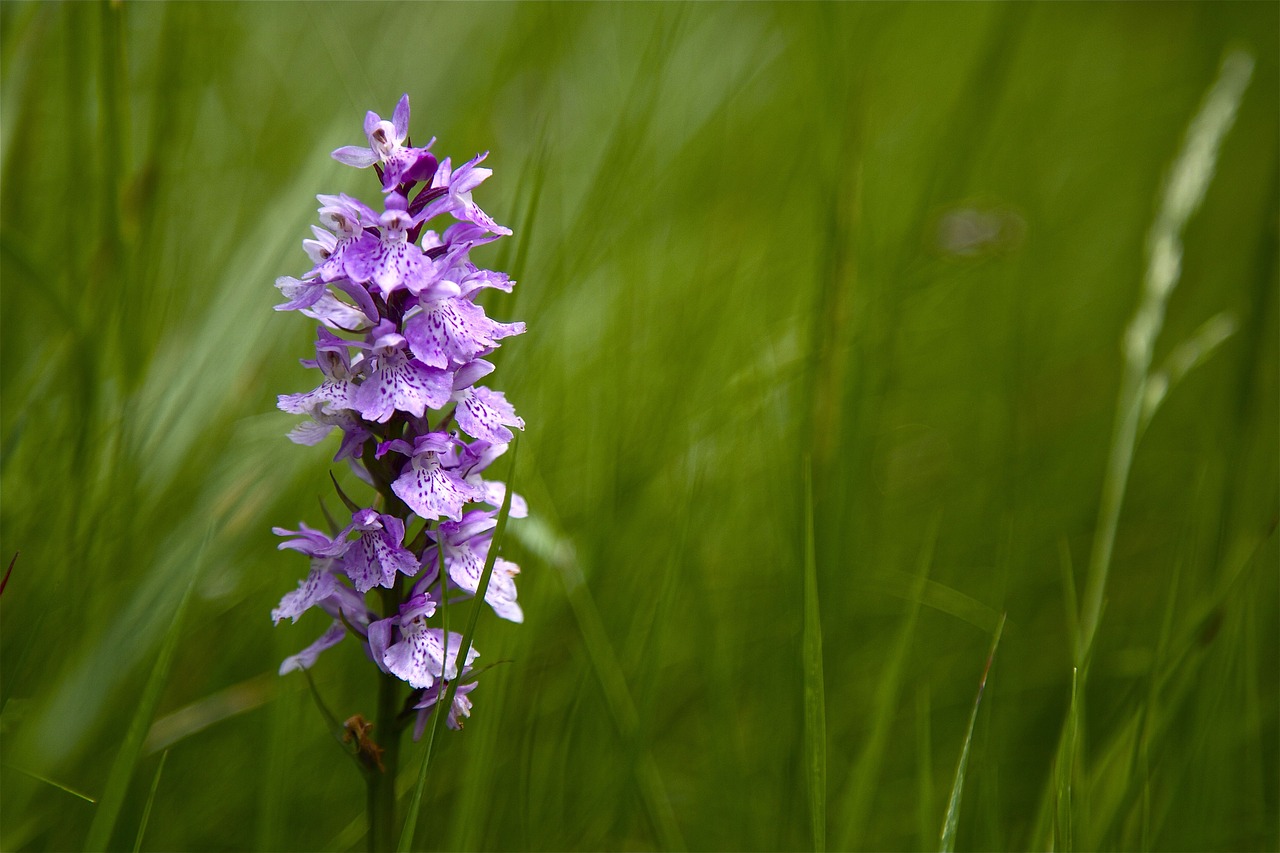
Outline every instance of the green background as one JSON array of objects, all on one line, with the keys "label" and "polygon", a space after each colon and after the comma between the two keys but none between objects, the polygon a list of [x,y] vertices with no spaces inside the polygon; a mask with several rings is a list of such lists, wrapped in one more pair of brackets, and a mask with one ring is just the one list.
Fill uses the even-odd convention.
[{"label": "green background", "polygon": [[[521,564],[522,626],[482,617],[477,639],[486,671],[467,728],[444,739],[429,778],[417,845],[445,849],[812,849],[812,808],[824,804],[831,849],[936,849],[979,680],[1001,615],[1008,616],[973,731],[955,844],[970,849],[1274,849],[1279,845],[1277,247],[1280,5],[1247,4],[62,4],[0,4],[2,363],[0,569],[20,551],[0,607],[0,848],[79,850],[103,801],[123,797],[110,846],[132,850],[150,802],[143,849],[359,849],[363,844],[363,781],[330,738],[301,675],[277,678],[277,665],[324,630],[320,614],[273,629],[268,612],[307,570],[303,559],[276,551],[272,525],[321,524],[333,446],[295,447],[274,395],[308,389],[313,323],[276,311],[275,276],[301,273],[318,191],[377,198],[376,179],[330,160],[333,147],[362,142],[361,119],[411,94],[414,138],[459,161],[491,149],[480,205],[516,232],[477,258],[521,282],[485,304],[492,317],[529,324],[499,351],[495,380],[527,422],[514,478],[534,517],[512,524],[504,552]],[[1232,48],[1257,62],[1202,208],[1188,224],[1182,274],[1154,352],[1157,367],[1212,316],[1230,317],[1236,331],[1171,391],[1136,448],[1092,663],[1071,716],[1074,596],[1084,587],[1123,366],[1120,341],[1140,297],[1145,238],[1187,126]],[[319,660],[315,684],[339,718],[373,711],[374,669],[350,641]],[[821,624],[825,722],[806,715],[805,567],[810,544]],[[1076,722],[1076,761],[1054,760],[1061,734]],[[115,761],[130,730],[141,739],[138,762]],[[825,782],[808,759],[825,749]]]}]

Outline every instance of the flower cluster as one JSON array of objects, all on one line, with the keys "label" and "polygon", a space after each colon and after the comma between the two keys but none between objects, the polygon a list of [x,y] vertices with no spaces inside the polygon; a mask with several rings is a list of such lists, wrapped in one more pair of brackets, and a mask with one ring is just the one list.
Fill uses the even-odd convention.
[{"label": "flower cluster", "polygon": [[[377,495],[364,507],[340,495],[351,512],[350,524],[330,535],[302,524],[298,530],[275,528],[282,545],[310,557],[310,574],[271,613],[276,624],[318,606],[334,620],[315,643],[282,663],[280,674],[311,666],[321,652],[354,633],[380,670],[412,686],[411,706],[419,711],[418,734],[447,681],[460,680],[447,722],[457,729],[472,707],[474,649],[459,663],[461,635],[429,624],[444,599],[477,595],[506,486],[482,476],[524,424],[501,392],[477,384],[495,368],[486,358],[504,338],[524,332],[524,324],[492,321],[475,299],[491,288],[509,293],[514,283],[505,274],[479,268],[468,259],[471,249],[512,233],[477,207],[471,192],[491,174],[481,154],[455,169],[448,158],[438,161],[428,146],[413,148],[408,137],[409,101],[404,95],[389,122],[369,111],[363,124],[368,146],[347,146],[332,152],[335,160],[360,168],[374,167],[381,181],[381,212],[348,195],[318,195],[320,224],[303,244],[313,267],[299,278],[284,276],[275,282],[286,300],[276,310],[295,310],[319,322],[314,358],[302,363],[321,372],[322,380],[314,390],[279,397],[280,409],[311,418],[289,433],[294,442],[314,446],[336,429],[342,434],[335,461],[345,459]],[[483,597],[499,617],[522,622],[514,580],[518,566],[498,558]],[[528,514],[524,501],[513,493],[508,514],[516,519]],[[383,609],[368,606],[365,595],[377,587]]]}]

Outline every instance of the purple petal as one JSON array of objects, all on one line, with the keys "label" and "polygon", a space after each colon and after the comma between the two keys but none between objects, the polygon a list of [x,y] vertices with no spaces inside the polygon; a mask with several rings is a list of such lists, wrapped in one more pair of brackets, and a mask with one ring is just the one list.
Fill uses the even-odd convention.
[{"label": "purple petal", "polygon": [[307,648],[283,661],[279,670],[280,676],[299,669],[310,669],[319,655],[325,650],[339,643],[345,637],[346,629],[341,621],[335,621],[323,635]]},{"label": "purple petal", "polygon": [[283,411],[294,414],[307,414],[318,408],[324,410],[353,409],[352,398],[357,387],[345,380],[327,380],[313,391],[289,395],[278,395],[278,407]]},{"label": "purple petal", "polygon": [[324,440],[334,428],[334,425],[311,421],[298,424],[286,436],[294,443],[306,446],[315,446]]},{"label": "purple petal", "polygon": [[302,314],[316,320],[331,329],[353,332],[368,328],[373,323],[366,312],[339,300],[330,294],[325,293],[310,307],[301,309]]},{"label": "purple petal", "polygon": [[372,616],[366,605],[364,596],[342,583],[336,583],[334,594],[320,602],[320,607],[333,618],[339,620],[344,620],[353,627],[366,630]]},{"label": "purple petal", "polygon": [[453,390],[459,391],[473,385],[476,381],[493,372],[495,368],[492,363],[480,359],[476,359],[464,365],[456,371],[453,381]]},{"label": "purple petal", "polygon": [[421,464],[416,458],[392,485],[393,491],[420,517],[430,520],[446,517],[457,520],[461,518],[463,505],[475,497],[472,487],[441,467],[433,458]]},{"label": "purple petal", "polygon": [[381,319],[378,311],[371,297],[365,288],[353,281],[343,279],[333,283],[338,289],[350,296],[371,323],[376,323]]},{"label": "purple petal", "polygon": [[[483,480],[478,474],[467,476],[467,481],[475,488],[481,501],[495,508],[500,508],[505,497],[506,491],[506,484],[500,481]],[[510,518],[526,518],[528,514],[528,508],[526,500],[519,493],[513,493],[509,510]]]},{"label": "purple petal", "polygon": [[384,359],[379,367],[359,388],[352,406],[368,420],[385,423],[397,409],[422,418],[427,408],[438,409],[445,405],[451,392],[451,376],[446,372],[428,367],[397,353]]},{"label": "purple petal", "polygon": [[285,595],[277,608],[273,609],[271,616],[276,625],[286,617],[296,622],[299,616],[333,594],[337,583],[329,568],[329,560],[314,560],[308,577],[299,583],[299,587]]},{"label": "purple petal", "polygon": [[[451,729],[458,730],[462,728],[464,718],[469,718],[473,705],[467,695],[475,689],[479,682],[471,681],[456,688],[452,707],[447,718],[447,724]],[[413,736],[415,741],[420,739],[425,730],[426,724],[430,717],[430,710],[436,705],[445,686],[439,683],[423,691],[421,700],[414,706],[419,712],[416,722]],[[463,678],[469,673],[464,671]]]},{"label": "purple petal", "polygon": [[394,110],[393,117],[393,124],[395,131],[397,141],[402,141],[408,136],[408,127],[410,115],[410,108],[409,95],[405,93],[398,102]]},{"label": "purple petal", "polygon": [[324,283],[320,281],[302,281],[290,276],[281,276],[276,279],[275,285],[288,301],[273,307],[278,311],[298,310],[308,308],[316,303],[327,292]]},{"label": "purple petal", "polygon": [[276,527],[271,528],[274,534],[284,537],[294,537],[283,542],[277,547],[281,550],[288,549],[295,550],[312,557],[318,556],[332,545],[332,540],[321,532],[302,523],[297,531]]},{"label": "purple petal", "polygon": [[419,566],[418,560],[383,530],[365,532],[344,555],[342,562],[343,570],[351,579],[357,591],[366,592],[376,586],[391,588],[398,572],[411,576],[417,573]]},{"label": "purple petal", "polygon": [[499,617],[517,623],[523,623],[523,611],[516,600],[517,594],[514,576],[519,573],[519,567],[514,563],[499,557],[495,562],[489,585],[486,590],[485,600]]},{"label": "purple petal", "polygon": [[514,409],[505,399],[504,394],[482,387],[473,387],[460,401],[454,414],[459,426],[468,434],[478,439],[495,443],[508,442],[514,437],[508,426],[514,426],[523,429],[524,421],[516,415]]},{"label": "purple petal", "polygon": [[[492,288],[501,290],[510,293],[515,283],[504,273],[481,269],[477,269],[468,273],[460,284],[461,295],[466,297],[483,288]],[[523,323],[519,324],[523,328]]]},{"label": "purple petal", "polygon": [[430,687],[443,673],[444,652],[441,629],[415,631],[387,649],[383,658],[387,670],[416,688]]},{"label": "purple petal", "polygon": [[451,363],[466,364],[482,352],[495,346],[497,340],[524,331],[523,324],[500,324],[489,319],[481,307],[465,299],[447,298],[425,304],[421,313],[414,315],[405,323],[405,334],[415,355],[425,364],[443,368]]},{"label": "purple petal", "polygon": [[369,624],[367,638],[371,655],[376,664],[383,670],[387,671],[384,663],[385,653],[391,643],[393,625],[398,621],[393,617],[375,621]]},{"label": "purple petal", "polygon": [[333,151],[331,155],[334,159],[344,164],[358,168],[367,168],[378,161],[377,155],[367,146],[344,146]]},{"label": "purple petal", "polygon": [[450,177],[449,186],[450,193],[459,195],[469,192],[493,174],[491,169],[476,169],[477,165],[487,158],[489,152],[483,152],[458,168]]}]

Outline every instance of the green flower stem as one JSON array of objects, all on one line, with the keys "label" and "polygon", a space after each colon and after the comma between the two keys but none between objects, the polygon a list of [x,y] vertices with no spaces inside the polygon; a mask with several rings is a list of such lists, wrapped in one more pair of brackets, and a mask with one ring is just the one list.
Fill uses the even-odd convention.
[{"label": "green flower stem", "polygon": [[375,766],[368,775],[369,850],[373,853],[392,850],[398,837],[395,784],[399,762],[400,731],[397,722],[400,703],[400,680],[382,672],[379,679],[377,713],[373,737],[383,751],[381,757],[382,771]]},{"label": "green flower stem", "polygon": [[[378,696],[373,738],[382,751],[380,770],[375,764],[367,775],[368,842],[371,853],[393,850],[399,835],[399,824],[397,818],[396,785],[399,763],[401,732],[398,717],[403,703],[400,679],[387,673],[379,673]],[[405,522],[406,532],[414,515],[391,489],[392,473],[384,461],[375,458],[370,445],[364,449],[363,461],[383,501],[385,511],[398,517]],[[390,589],[380,589],[384,618],[396,615],[403,600],[403,586],[399,577]]]}]

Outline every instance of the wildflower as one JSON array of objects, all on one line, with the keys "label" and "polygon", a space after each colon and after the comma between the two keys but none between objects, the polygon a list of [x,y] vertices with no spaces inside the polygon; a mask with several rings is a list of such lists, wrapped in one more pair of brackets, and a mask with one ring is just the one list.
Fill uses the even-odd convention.
[{"label": "wildflower", "polygon": [[[308,557],[310,572],[272,611],[273,622],[296,621],[313,608],[328,614],[331,623],[316,641],[281,664],[281,673],[313,667],[322,652],[353,636],[384,675],[381,690],[393,692],[403,682],[413,691],[407,702],[380,702],[380,706],[417,709],[416,737],[450,685],[455,690],[446,721],[455,729],[471,714],[477,650],[462,655],[463,637],[435,622],[446,597],[479,596],[487,560],[494,567],[482,597],[499,618],[523,621],[515,584],[518,566],[492,552],[499,508],[507,497],[507,485],[481,476],[525,425],[502,391],[476,384],[495,370],[488,357],[506,340],[525,331],[524,323],[491,320],[477,300],[486,291],[510,292],[515,284],[505,273],[484,269],[471,260],[472,250],[512,233],[477,206],[472,192],[492,175],[483,153],[454,169],[451,161],[409,141],[409,100],[402,96],[389,121],[370,111],[363,122],[367,146],[343,146],[332,153],[339,162],[359,168],[375,167],[381,181],[381,211],[347,194],[317,195],[319,223],[301,243],[310,265],[300,276],[280,276],[275,284],[285,300],[275,310],[297,312],[318,323],[313,358],[301,362],[321,375],[312,390],[278,396],[279,409],[308,418],[288,433],[295,444],[319,445],[337,429],[341,438],[334,461],[345,460],[373,494],[360,503],[338,492],[351,517],[329,534],[302,524],[295,530],[275,527],[283,548]],[[395,720],[377,720],[382,749],[395,750]],[[509,517],[527,517],[526,501],[512,493]]]},{"label": "wildflower", "polygon": [[412,458],[392,485],[392,491],[423,519],[434,520],[443,517],[458,519],[466,502],[478,499],[479,495],[457,472],[456,465],[445,466],[451,458],[448,454],[457,440],[444,433],[431,433],[417,438],[411,449],[401,440],[380,447],[408,453]]},{"label": "wildflower", "polygon": [[371,111],[366,114],[364,129],[369,144],[367,148],[356,146],[345,146],[334,151],[332,155],[338,162],[364,169],[379,162],[383,165],[383,192],[389,191],[402,181],[421,181],[429,177],[436,168],[436,159],[428,150],[434,141],[434,137],[425,148],[414,148],[404,145],[408,138],[408,126],[410,114],[409,100],[407,93],[398,102],[391,122],[385,121],[377,114]]},{"label": "wildflower", "polygon": [[[404,536],[404,522],[395,516],[380,514],[370,507],[353,513],[351,525],[344,529],[325,552],[339,559],[342,570],[351,581],[358,592],[364,593],[376,586],[391,588],[398,572],[410,576],[417,573],[420,561],[401,546]],[[349,542],[345,537],[354,532],[357,538]]]}]

